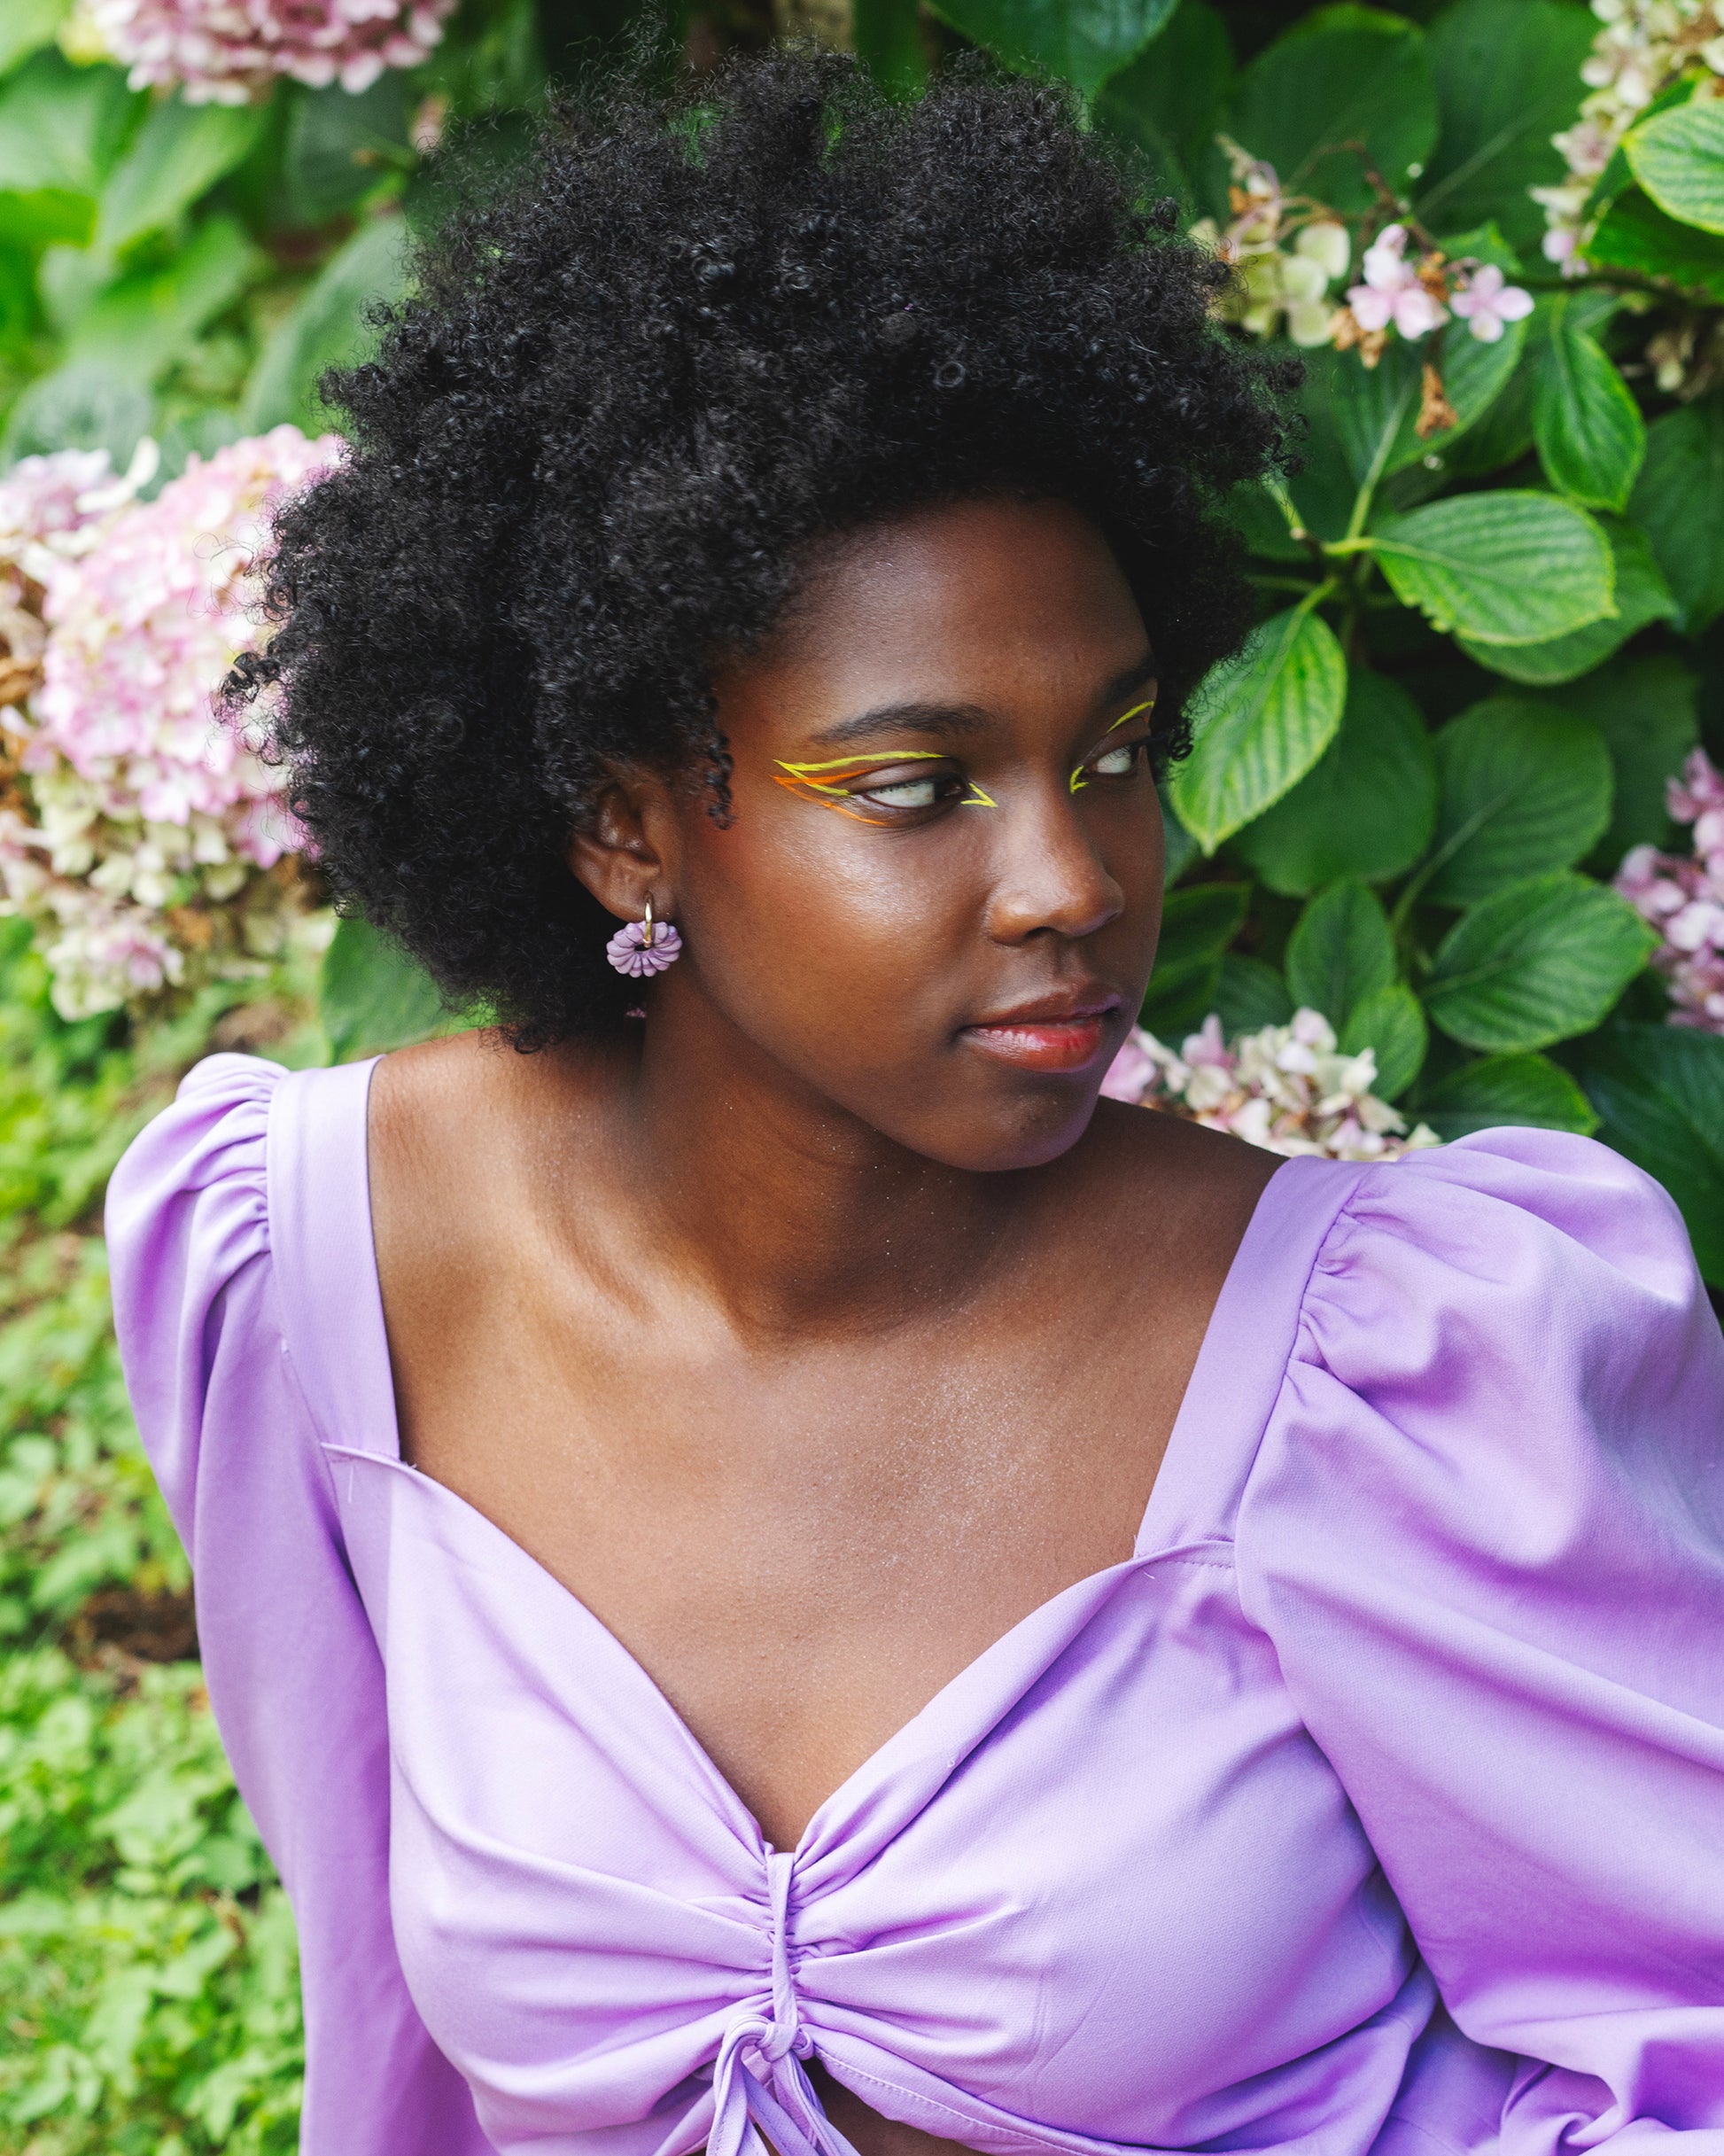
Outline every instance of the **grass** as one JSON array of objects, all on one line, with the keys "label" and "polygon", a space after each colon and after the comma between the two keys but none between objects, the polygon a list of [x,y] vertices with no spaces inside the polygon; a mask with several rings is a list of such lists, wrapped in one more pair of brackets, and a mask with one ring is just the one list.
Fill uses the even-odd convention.
[{"label": "grass", "polygon": [[301,2052],[296,1950],[291,1912],[228,1771],[198,1669],[187,1566],[136,1442],[112,1334],[98,1209],[108,1173],[132,1135],[169,1097],[182,1070],[210,1047],[258,1047],[290,1064],[322,1060],[328,1050],[309,1013],[308,980],[292,972],[260,984],[248,1000],[216,992],[175,1019],[138,1029],[114,1018],[66,1024],[51,1010],[45,973],[20,923],[0,922],[0,2156],[285,2156],[297,2146]]}]

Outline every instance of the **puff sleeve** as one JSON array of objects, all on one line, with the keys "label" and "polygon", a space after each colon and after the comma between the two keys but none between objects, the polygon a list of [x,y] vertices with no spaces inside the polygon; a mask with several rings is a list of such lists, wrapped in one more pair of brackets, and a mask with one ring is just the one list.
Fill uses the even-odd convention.
[{"label": "puff sleeve", "polygon": [[272,1257],[267,1166],[271,1103],[288,1074],[260,1059],[222,1055],[200,1063],[123,1157],[111,1182],[106,1212],[118,1342],[140,1434],[192,1565],[200,1641],[210,1698],[239,1787],[285,1884],[299,1924],[308,2059],[300,2145],[313,2156],[482,2156],[491,2146],[478,2129],[467,2086],[431,2043],[407,1993],[393,1944],[388,1895],[389,1767],[382,1663],[343,1551],[330,1476],[290,1350]]},{"label": "puff sleeve", "polygon": [[1296,1348],[1240,1503],[1238,1547],[1246,1608],[1274,1641],[1294,1702],[1353,1802],[1453,2019],[1472,2041],[1519,2057],[1505,2105],[1500,2145],[1519,2156],[1671,2144],[1674,2156],[1724,2156],[1724,1350],[1678,1215],[1663,1191],[1606,1148],[1556,1132],[1501,1130],[1366,1174],[1336,1218],[1309,1283]]}]

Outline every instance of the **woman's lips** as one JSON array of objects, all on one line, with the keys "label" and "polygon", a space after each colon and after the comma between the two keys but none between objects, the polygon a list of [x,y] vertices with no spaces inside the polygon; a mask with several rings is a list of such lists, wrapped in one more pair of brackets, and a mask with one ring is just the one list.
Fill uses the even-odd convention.
[{"label": "woman's lips", "polygon": [[1022,1017],[975,1024],[963,1028],[965,1037],[987,1054],[1025,1069],[1052,1071],[1072,1071],[1083,1068],[1099,1055],[1104,1042],[1109,1012],[1102,1010],[1057,1018]]}]

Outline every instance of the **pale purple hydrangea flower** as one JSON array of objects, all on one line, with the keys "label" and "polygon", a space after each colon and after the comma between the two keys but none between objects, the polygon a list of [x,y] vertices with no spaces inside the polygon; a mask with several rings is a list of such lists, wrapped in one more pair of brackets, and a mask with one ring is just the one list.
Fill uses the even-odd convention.
[{"label": "pale purple hydrangea flower", "polygon": [[1384,331],[1392,323],[1404,339],[1414,341],[1439,327],[1448,319],[1447,310],[1420,282],[1416,267],[1404,260],[1408,234],[1405,227],[1397,223],[1387,226],[1363,255],[1363,283],[1349,288],[1347,297],[1354,316],[1362,330],[1371,333]]},{"label": "pale purple hydrangea flower", "polygon": [[[1548,216],[1543,253],[1570,276],[1586,269],[1585,247],[1594,222],[1587,214],[1595,184],[1625,135],[1658,94],[1698,69],[1724,77],[1724,0],[1592,0],[1592,11],[1602,25],[1580,74],[1588,91],[1575,125],[1551,138],[1568,168],[1561,183],[1529,190]],[[1674,380],[1660,379],[1659,387],[1674,390],[1681,381],[1680,368]]]},{"label": "pale purple hydrangea flower", "polygon": [[255,644],[253,571],[273,503],[331,464],[340,444],[284,426],[197,459],[150,504],[105,502],[102,474],[82,466],[15,472],[0,489],[0,527],[13,558],[43,572],[42,679],[24,710],[0,713],[25,807],[0,810],[0,880],[8,907],[37,921],[59,1008],[69,1016],[110,1008],[164,989],[254,973],[280,949],[303,903],[291,860],[304,842],[280,796],[284,776],[216,719],[213,696],[237,653]]},{"label": "pale purple hydrangea flower", "polygon": [[1666,978],[1673,1004],[1670,1024],[1724,1035],[1724,776],[1698,748],[1690,754],[1681,777],[1670,782],[1666,798],[1673,820],[1693,826],[1693,853],[1685,858],[1642,844],[1627,854],[1616,878],[1616,887],[1658,932],[1661,939],[1651,962]]},{"label": "pale purple hydrangea flower", "polygon": [[274,79],[283,75],[320,89],[336,83],[353,94],[369,88],[385,69],[420,66],[439,43],[456,0],[82,0],[80,27],[127,69],[131,88],[180,86],[188,103],[244,104],[265,93]]},{"label": "pale purple hydrangea flower", "polygon": [[1404,1117],[1371,1091],[1377,1076],[1374,1051],[1342,1055],[1330,1024],[1315,1010],[1301,1008],[1288,1025],[1267,1027],[1226,1042],[1218,1016],[1212,1013],[1176,1054],[1142,1027],[1132,1029],[1103,1083],[1103,1094],[1174,1113],[1275,1152],[1361,1161],[1390,1160],[1440,1142],[1425,1125],[1408,1133]]},{"label": "pale purple hydrangea flower", "polygon": [[1464,287],[1452,293],[1449,304],[1456,316],[1466,321],[1473,338],[1492,344],[1500,340],[1507,324],[1526,318],[1534,310],[1534,300],[1526,289],[1507,284],[1502,269],[1487,262],[1472,272]]}]

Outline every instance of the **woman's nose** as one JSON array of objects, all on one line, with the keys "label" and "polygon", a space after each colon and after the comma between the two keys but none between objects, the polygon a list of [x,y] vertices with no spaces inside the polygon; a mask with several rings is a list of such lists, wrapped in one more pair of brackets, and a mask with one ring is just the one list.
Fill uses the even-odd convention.
[{"label": "woman's nose", "polygon": [[1065,789],[1055,794],[1051,788],[1029,799],[999,807],[997,831],[997,877],[989,905],[988,930],[998,942],[1016,945],[1042,931],[1076,939],[1098,932],[1123,910],[1124,895],[1076,812],[1076,803]]}]

